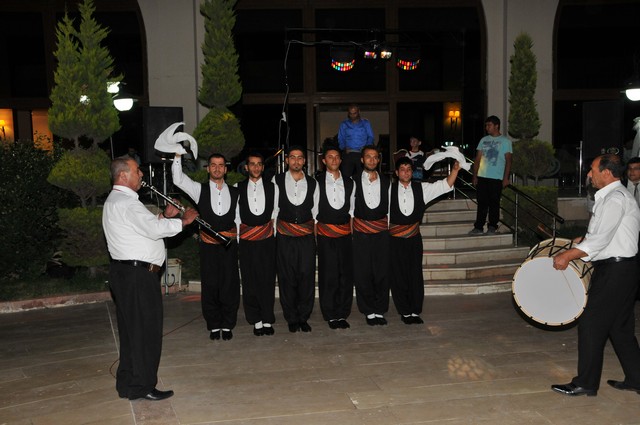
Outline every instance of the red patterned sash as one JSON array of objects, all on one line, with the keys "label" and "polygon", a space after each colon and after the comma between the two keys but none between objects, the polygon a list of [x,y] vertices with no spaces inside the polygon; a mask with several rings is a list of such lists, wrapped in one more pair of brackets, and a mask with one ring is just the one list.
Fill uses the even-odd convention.
[{"label": "red patterned sash", "polygon": [[[201,229],[199,233],[201,239],[204,243],[211,244],[222,244],[222,242],[217,239],[209,234],[204,230]],[[222,231],[218,232],[220,234],[231,239],[235,239],[237,236],[237,230],[235,226],[233,228],[226,231]]]},{"label": "red patterned sash", "polygon": [[250,241],[264,240],[274,235],[273,221],[271,220],[266,223],[262,225],[254,226],[249,226],[245,224],[241,223],[240,226],[240,239]]},{"label": "red patterned sash", "polygon": [[388,223],[386,215],[384,218],[377,220],[372,221],[366,220],[361,219],[354,217],[353,224],[353,229],[361,233],[374,234],[379,233],[383,231],[388,230]]},{"label": "red patterned sash", "polygon": [[420,223],[418,222],[412,224],[401,225],[391,224],[389,228],[390,235],[394,237],[405,238],[409,238],[417,235],[420,233],[419,228]]},{"label": "red patterned sash", "polygon": [[317,234],[323,236],[333,238],[337,238],[349,235],[351,234],[351,228],[350,223],[340,224],[329,224],[318,222],[317,225]]},{"label": "red patterned sash", "polygon": [[295,223],[291,223],[279,220],[277,222],[277,229],[278,233],[284,235],[294,237],[299,237],[308,235],[313,234],[314,224],[313,219],[301,224]]}]

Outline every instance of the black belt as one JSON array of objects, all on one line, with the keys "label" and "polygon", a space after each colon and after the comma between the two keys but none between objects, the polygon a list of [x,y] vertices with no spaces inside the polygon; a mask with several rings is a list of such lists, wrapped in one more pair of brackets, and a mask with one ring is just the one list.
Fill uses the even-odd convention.
[{"label": "black belt", "polygon": [[142,261],[136,260],[111,260],[114,262],[118,263],[137,267],[141,267],[152,273],[158,273],[161,269],[162,267],[154,264]]},{"label": "black belt", "polygon": [[597,265],[608,264],[623,262],[628,261],[635,261],[637,257],[611,257],[606,259],[600,260],[592,261],[593,266]]}]

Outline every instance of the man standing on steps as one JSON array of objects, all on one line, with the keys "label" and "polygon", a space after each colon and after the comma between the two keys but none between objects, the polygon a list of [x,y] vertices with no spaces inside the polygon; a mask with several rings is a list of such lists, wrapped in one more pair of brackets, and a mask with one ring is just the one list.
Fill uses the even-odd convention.
[{"label": "man standing on steps", "polygon": [[397,160],[395,173],[398,178],[398,182],[392,184],[390,195],[389,222],[391,265],[391,292],[395,306],[404,324],[422,324],[421,314],[424,298],[424,285],[422,265],[423,250],[422,237],[420,233],[420,224],[427,204],[439,196],[452,190],[460,167],[457,161],[453,165],[452,170],[448,177],[433,183],[420,182],[412,181],[413,164],[410,158],[404,157]]},{"label": "man standing on steps", "polygon": [[500,200],[502,189],[508,185],[512,161],[512,146],[511,141],[500,133],[500,119],[495,116],[489,116],[485,122],[485,129],[487,136],[483,137],[478,144],[476,156],[473,166],[473,173],[472,182],[477,192],[477,213],[474,227],[468,235],[477,236],[484,234],[484,226],[488,216],[487,234],[496,234],[500,217]]},{"label": "man standing on steps", "polygon": [[357,305],[360,312],[365,315],[367,324],[371,326],[380,325],[386,325],[387,321],[384,317],[389,305],[389,258],[390,254],[388,222],[389,190],[390,183],[388,178],[377,171],[380,160],[380,155],[376,147],[371,144],[362,148],[361,159],[364,169],[361,173],[354,176],[355,190],[355,204],[353,224],[353,243],[354,275]]},{"label": "man standing on steps", "polygon": [[352,250],[351,217],[353,216],[354,184],[352,179],[343,177],[340,172],[341,156],[340,151],[337,147],[329,145],[324,150],[322,160],[326,167],[326,171],[317,176],[318,188],[320,193],[316,227],[318,251],[318,279],[319,301],[323,317],[331,329],[346,329],[350,327],[347,321],[351,311],[353,296],[353,257]]},{"label": "man standing on steps", "polygon": [[292,146],[288,149],[286,160],[288,170],[274,177],[274,182],[277,186],[279,195],[277,217],[276,258],[279,294],[284,317],[288,324],[289,331],[293,333],[298,331],[312,332],[308,320],[312,312],[315,298],[315,248],[314,225],[315,207],[318,202],[317,182],[304,173],[305,153],[302,147]]}]

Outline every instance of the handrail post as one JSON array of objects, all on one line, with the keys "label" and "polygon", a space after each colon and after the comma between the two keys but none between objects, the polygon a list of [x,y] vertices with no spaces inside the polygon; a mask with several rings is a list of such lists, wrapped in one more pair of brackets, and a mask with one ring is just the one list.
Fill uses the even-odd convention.
[{"label": "handrail post", "polygon": [[553,219],[552,232],[553,230],[553,237],[555,240],[556,234],[556,218],[554,217],[552,217]]},{"label": "handrail post", "polygon": [[514,216],[515,216],[514,237],[514,246],[518,248],[518,220],[519,200],[519,195],[516,191],[515,194],[515,212]]}]

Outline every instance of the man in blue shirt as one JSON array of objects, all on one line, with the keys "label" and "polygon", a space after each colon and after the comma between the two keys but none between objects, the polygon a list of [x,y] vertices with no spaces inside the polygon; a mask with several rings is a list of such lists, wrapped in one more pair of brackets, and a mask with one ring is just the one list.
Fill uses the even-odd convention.
[{"label": "man in blue shirt", "polygon": [[373,145],[374,137],[370,123],[367,119],[361,118],[359,106],[352,104],[348,106],[348,118],[339,125],[338,138],[339,148],[344,152],[342,156],[342,163],[339,170],[344,178],[348,178],[362,171],[361,151],[364,146]]},{"label": "man in blue shirt", "polygon": [[512,142],[500,133],[500,119],[495,116],[490,116],[485,121],[485,130],[488,135],[481,139],[477,147],[476,156],[473,166],[473,177],[472,181],[477,191],[477,214],[473,229],[468,234],[475,236],[484,234],[483,229],[488,216],[487,234],[496,234],[500,215],[500,200],[502,189],[508,185],[512,159]]}]

